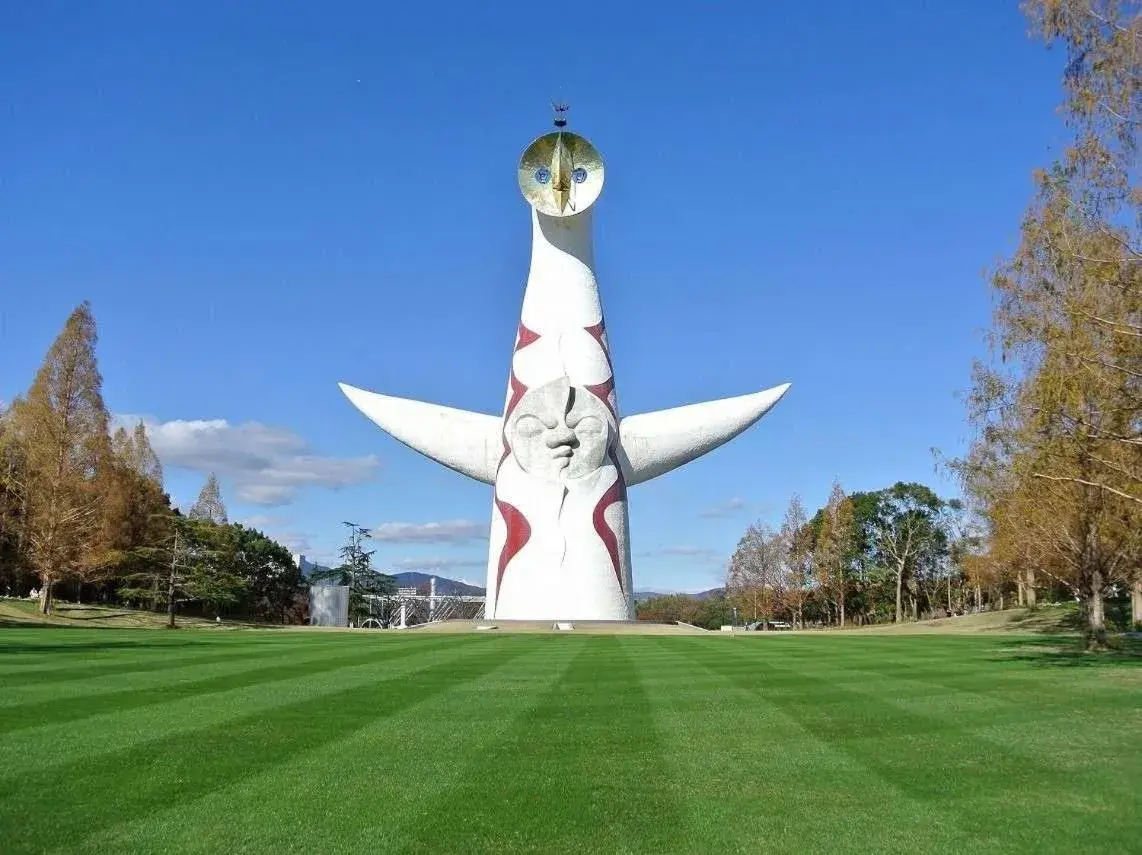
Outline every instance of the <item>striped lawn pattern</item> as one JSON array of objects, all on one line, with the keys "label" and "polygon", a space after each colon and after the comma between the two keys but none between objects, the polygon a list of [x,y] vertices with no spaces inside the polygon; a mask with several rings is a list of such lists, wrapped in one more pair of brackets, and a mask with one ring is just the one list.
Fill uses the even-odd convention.
[{"label": "striped lawn pattern", "polygon": [[453,635],[0,629],[0,853],[221,852],[901,852],[1142,852],[1142,659],[1067,655],[1037,639],[988,636],[757,636]]}]

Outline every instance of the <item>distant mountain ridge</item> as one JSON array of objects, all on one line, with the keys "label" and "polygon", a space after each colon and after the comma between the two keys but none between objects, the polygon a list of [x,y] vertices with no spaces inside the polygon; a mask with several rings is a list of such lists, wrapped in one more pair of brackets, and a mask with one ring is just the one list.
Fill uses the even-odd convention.
[{"label": "distant mountain ridge", "polygon": [[[484,596],[486,592],[484,588],[438,575],[411,571],[396,573],[387,573],[383,570],[377,570],[396,579],[398,587],[417,587],[431,584],[431,578],[436,578],[436,590],[438,594],[448,596]],[[309,561],[304,555],[295,555],[294,559],[304,578],[310,580],[316,574],[330,571],[332,568]]]},{"label": "distant mountain ridge", "polygon": [[432,578],[436,578],[436,594],[451,596],[484,596],[486,592],[485,588],[463,582],[438,575],[411,571],[392,574],[400,587],[417,587],[430,584]]},{"label": "distant mountain ridge", "polygon": [[[486,596],[486,589],[482,587],[439,575],[415,571],[405,571],[397,573],[386,573],[397,581],[397,585],[402,588],[426,586],[430,584],[432,578],[436,578],[436,590],[438,594],[446,596]],[[658,597],[675,596],[685,596],[701,600],[722,597],[725,589],[719,587],[695,593],[663,592],[647,590],[637,590],[633,592],[634,603],[639,604]],[[300,558],[302,574],[307,578],[318,572],[330,569],[306,560],[304,556],[298,556],[294,559]]]},{"label": "distant mountain ridge", "polygon": [[671,596],[683,596],[701,600],[716,598],[720,597],[724,595],[724,589],[720,587],[694,593],[642,591],[635,591],[633,595],[636,603],[641,603],[655,598]]}]

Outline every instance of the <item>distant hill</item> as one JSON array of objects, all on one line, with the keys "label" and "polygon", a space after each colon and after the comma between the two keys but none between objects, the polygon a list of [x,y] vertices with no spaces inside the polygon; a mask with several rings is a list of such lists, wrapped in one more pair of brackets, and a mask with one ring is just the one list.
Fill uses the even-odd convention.
[{"label": "distant hill", "polygon": [[724,593],[723,588],[715,588],[693,594],[674,592],[635,591],[633,595],[636,603],[641,603],[654,598],[669,596],[684,596],[702,600],[721,597]]},{"label": "distant hill", "polygon": [[[444,577],[435,574],[437,582],[437,593],[443,595],[466,596],[482,596],[486,594],[484,588]],[[399,573],[390,573],[386,574],[395,578],[399,587],[416,587],[429,585],[434,574],[408,571]],[[308,561],[304,556],[295,556],[295,560],[298,564],[304,577],[308,580],[318,573],[329,571],[328,567]]]},{"label": "distant hill", "polygon": [[[484,588],[436,575],[436,592],[443,595],[460,596],[484,596],[486,592]],[[434,575],[425,573],[408,571],[392,574],[400,587],[416,587],[429,584]]]}]

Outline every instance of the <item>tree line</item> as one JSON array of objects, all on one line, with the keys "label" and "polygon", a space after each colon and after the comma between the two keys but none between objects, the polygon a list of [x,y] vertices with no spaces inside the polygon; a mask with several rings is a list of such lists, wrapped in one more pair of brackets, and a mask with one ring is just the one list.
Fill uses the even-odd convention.
[{"label": "tree line", "polygon": [[1034,174],[1035,191],[1021,223],[1019,246],[990,275],[993,304],[987,355],[975,363],[966,407],[975,434],[965,455],[942,462],[961,484],[964,503],[943,500],[921,484],[898,484],[880,491],[847,496],[836,486],[828,503],[809,520],[794,500],[779,532],[760,524],[749,527],[730,563],[725,591],[751,615],[782,614],[797,623],[834,624],[905,619],[1020,603],[1035,607],[1041,596],[1078,601],[1091,649],[1107,644],[1108,604],[1132,604],[1121,625],[1142,626],[1142,207],[1138,131],[1142,123],[1142,9],[1136,0],[1024,0],[1021,5],[1033,37],[1065,52],[1061,109],[1070,138],[1058,157]]},{"label": "tree line", "polygon": [[228,521],[216,477],[211,473],[194,505],[183,515],[163,489],[163,471],[142,423],[112,430],[96,359],[97,328],[88,302],[75,308],[48,352],[28,391],[0,411],[0,592],[17,597],[38,589],[40,612],[49,614],[57,594],[166,611],[173,626],[177,610],[187,610],[277,622],[299,621],[306,606],[301,574],[287,548],[251,528]]},{"label": "tree line", "polygon": [[942,461],[961,483],[964,502],[943,500],[921,484],[898,484],[876,492],[847,495],[836,485],[827,504],[808,520],[795,498],[779,532],[759,523],[747,530],[728,567],[726,594],[756,616],[782,614],[800,625],[913,619],[1017,603],[1035,607],[1041,595],[1078,601],[1091,648],[1106,645],[1109,600],[1120,606],[1129,594],[1131,608],[1122,625],[1142,625],[1142,189],[1137,134],[1142,118],[1142,10],[1136,0],[1025,0],[1021,6],[1034,36],[1066,51],[1062,110],[1072,137],[1059,158],[1034,174],[1035,193],[1021,224],[1019,248],[991,274],[994,308],[988,337],[989,355],[975,364],[967,404],[974,437],[964,457]]},{"label": "tree line", "polygon": [[1142,622],[1142,206],[1137,133],[1142,117],[1142,13],[1136,0],[1028,0],[1022,5],[1035,35],[1066,51],[1061,110],[1071,135],[1060,157],[1035,174],[1035,194],[1022,221],[1019,246],[991,277],[994,300],[989,356],[975,364],[968,405],[976,436],[966,456],[949,462],[985,532],[981,548],[966,558],[971,573],[995,585],[1015,585],[1032,592],[1044,584],[1063,587],[1080,602],[1091,648],[1106,644],[1107,597],[1126,587],[1132,591],[1134,622]]}]

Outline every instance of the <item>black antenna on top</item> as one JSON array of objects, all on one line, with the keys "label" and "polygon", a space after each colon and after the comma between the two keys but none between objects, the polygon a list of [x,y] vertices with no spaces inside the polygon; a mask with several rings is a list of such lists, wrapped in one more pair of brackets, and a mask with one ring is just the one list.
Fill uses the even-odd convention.
[{"label": "black antenna on top", "polygon": [[563,129],[567,124],[567,113],[569,109],[569,105],[561,102],[553,102],[552,106],[554,111],[554,124],[556,128]]}]

